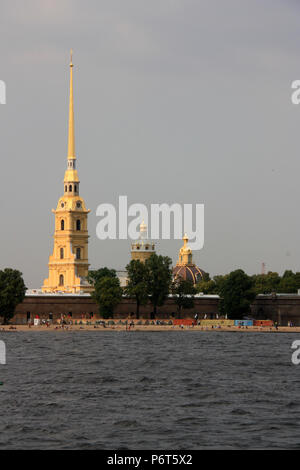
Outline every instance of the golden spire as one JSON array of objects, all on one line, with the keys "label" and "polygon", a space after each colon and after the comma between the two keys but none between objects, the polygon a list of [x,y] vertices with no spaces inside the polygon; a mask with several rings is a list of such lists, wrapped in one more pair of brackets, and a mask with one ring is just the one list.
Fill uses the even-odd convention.
[{"label": "golden spire", "polygon": [[69,113],[69,121],[68,142],[68,159],[76,159],[75,152],[75,147],[74,126],[74,121],[73,100],[73,69],[72,56],[73,52],[71,49],[70,56],[70,92]]}]

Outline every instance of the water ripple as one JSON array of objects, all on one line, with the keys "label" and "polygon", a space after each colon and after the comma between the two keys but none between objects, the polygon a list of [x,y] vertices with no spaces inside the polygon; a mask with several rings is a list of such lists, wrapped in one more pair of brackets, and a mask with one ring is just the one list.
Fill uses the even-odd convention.
[{"label": "water ripple", "polygon": [[215,332],[137,332],[131,333],[82,331],[65,334],[29,332],[0,335],[7,345],[7,366],[0,366],[0,381],[4,383],[0,388],[1,411],[0,416],[0,448],[45,449],[185,449],[300,448],[297,436],[300,423],[300,402],[299,397],[300,369],[291,364],[291,345],[295,336],[288,334],[236,334]]}]

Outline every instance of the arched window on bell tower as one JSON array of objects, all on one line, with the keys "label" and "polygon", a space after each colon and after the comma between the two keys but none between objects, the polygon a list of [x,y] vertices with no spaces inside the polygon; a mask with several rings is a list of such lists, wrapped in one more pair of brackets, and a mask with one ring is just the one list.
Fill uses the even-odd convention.
[{"label": "arched window on bell tower", "polygon": [[69,192],[72,192],[72,185],[69,185]]},{"label": "arched window on bell tower", "polygon": [[77,260],[81,259],[81,249],[80,248],[76,248],[76,259],[79,259]]},{"label": "arched window on bell tower", "polygon": [[76,230],[79,231],[81,230],[81,222],[78,218],[78,220],[76,220]]},{"label": "arched window on bell tower", "polygon": [[64,276],[61,274],[59,277],[59,285],[62,286],[64,285]]},{"label": "arched window on bell tower", "polygon": [[64,231],[65,227],[65,221],[63,220],[61,220],[61,230]]},{"label": "arched window on bell tower", "polygon": [[64,259],[64,248],[60,248],[60,259]]}]

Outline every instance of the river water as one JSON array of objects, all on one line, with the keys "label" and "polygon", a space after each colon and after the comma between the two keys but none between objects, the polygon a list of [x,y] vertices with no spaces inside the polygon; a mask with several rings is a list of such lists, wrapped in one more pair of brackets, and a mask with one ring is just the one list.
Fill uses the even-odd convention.
[{"label": "river water", "polygon": [[172,331],[166,332],[69,331],[0,333],[0,340],[5,340],[7,352],[7,365],[0,365],[0,398],[1,402],[0,425],[0,449],[165,449],[169,450],[192,449],[300,448],[300,367],[291,363],[291,344],[299,335],[287,333],[244,333]]}]

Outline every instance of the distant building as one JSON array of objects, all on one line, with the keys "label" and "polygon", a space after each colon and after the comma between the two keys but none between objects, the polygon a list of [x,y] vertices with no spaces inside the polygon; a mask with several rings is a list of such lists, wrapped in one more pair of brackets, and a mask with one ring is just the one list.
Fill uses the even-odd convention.
[{"label": "distant building", "polygon": [[151,255],[155,253],[155,244],[148,239],[148,235],[147,226],[143,221],[140,225],[140,234],[139,238],[135,242],[131,244],[131,260],[139,260],[144,263]]},{"label": "distant building", "polygon": [[53,210],[55,217],[55,225],[53,254],[49,258],[49,276],[44,281],[42,288],[43,293],[53,293],[57,292],[70,293],[89,292],[93,289],[87,281],[88,270],[89,266],[88,259],[88,235],[87,216],[90,211],[86,209],[85,202],[79,195],[79,180],[76,167],[74,128],[73,97],[73,64],[71,55],[70,72],[70,92],[69,115],[68,147],[67,166],[64,179],[64,195],[59,199],[56,210]]},{"label": "distant building", "polygon": [[176,265],[173,269],[173,275],[174,279],[180,277],[186,280],[190,280],[195,284],[204,278],[205,272],[196,265],[193,262],[192,252],[191,248],[187,245],[188,241],[188,237],[187,234],[184,234],[183,241],[184,243],[182,247],[180,248],[178,261]]},{"label": "distant building", "polygon": [[126,270],[116,270],[116,274],[120,282],[120,286],[125,288],[128,282],[128,274]]}]

